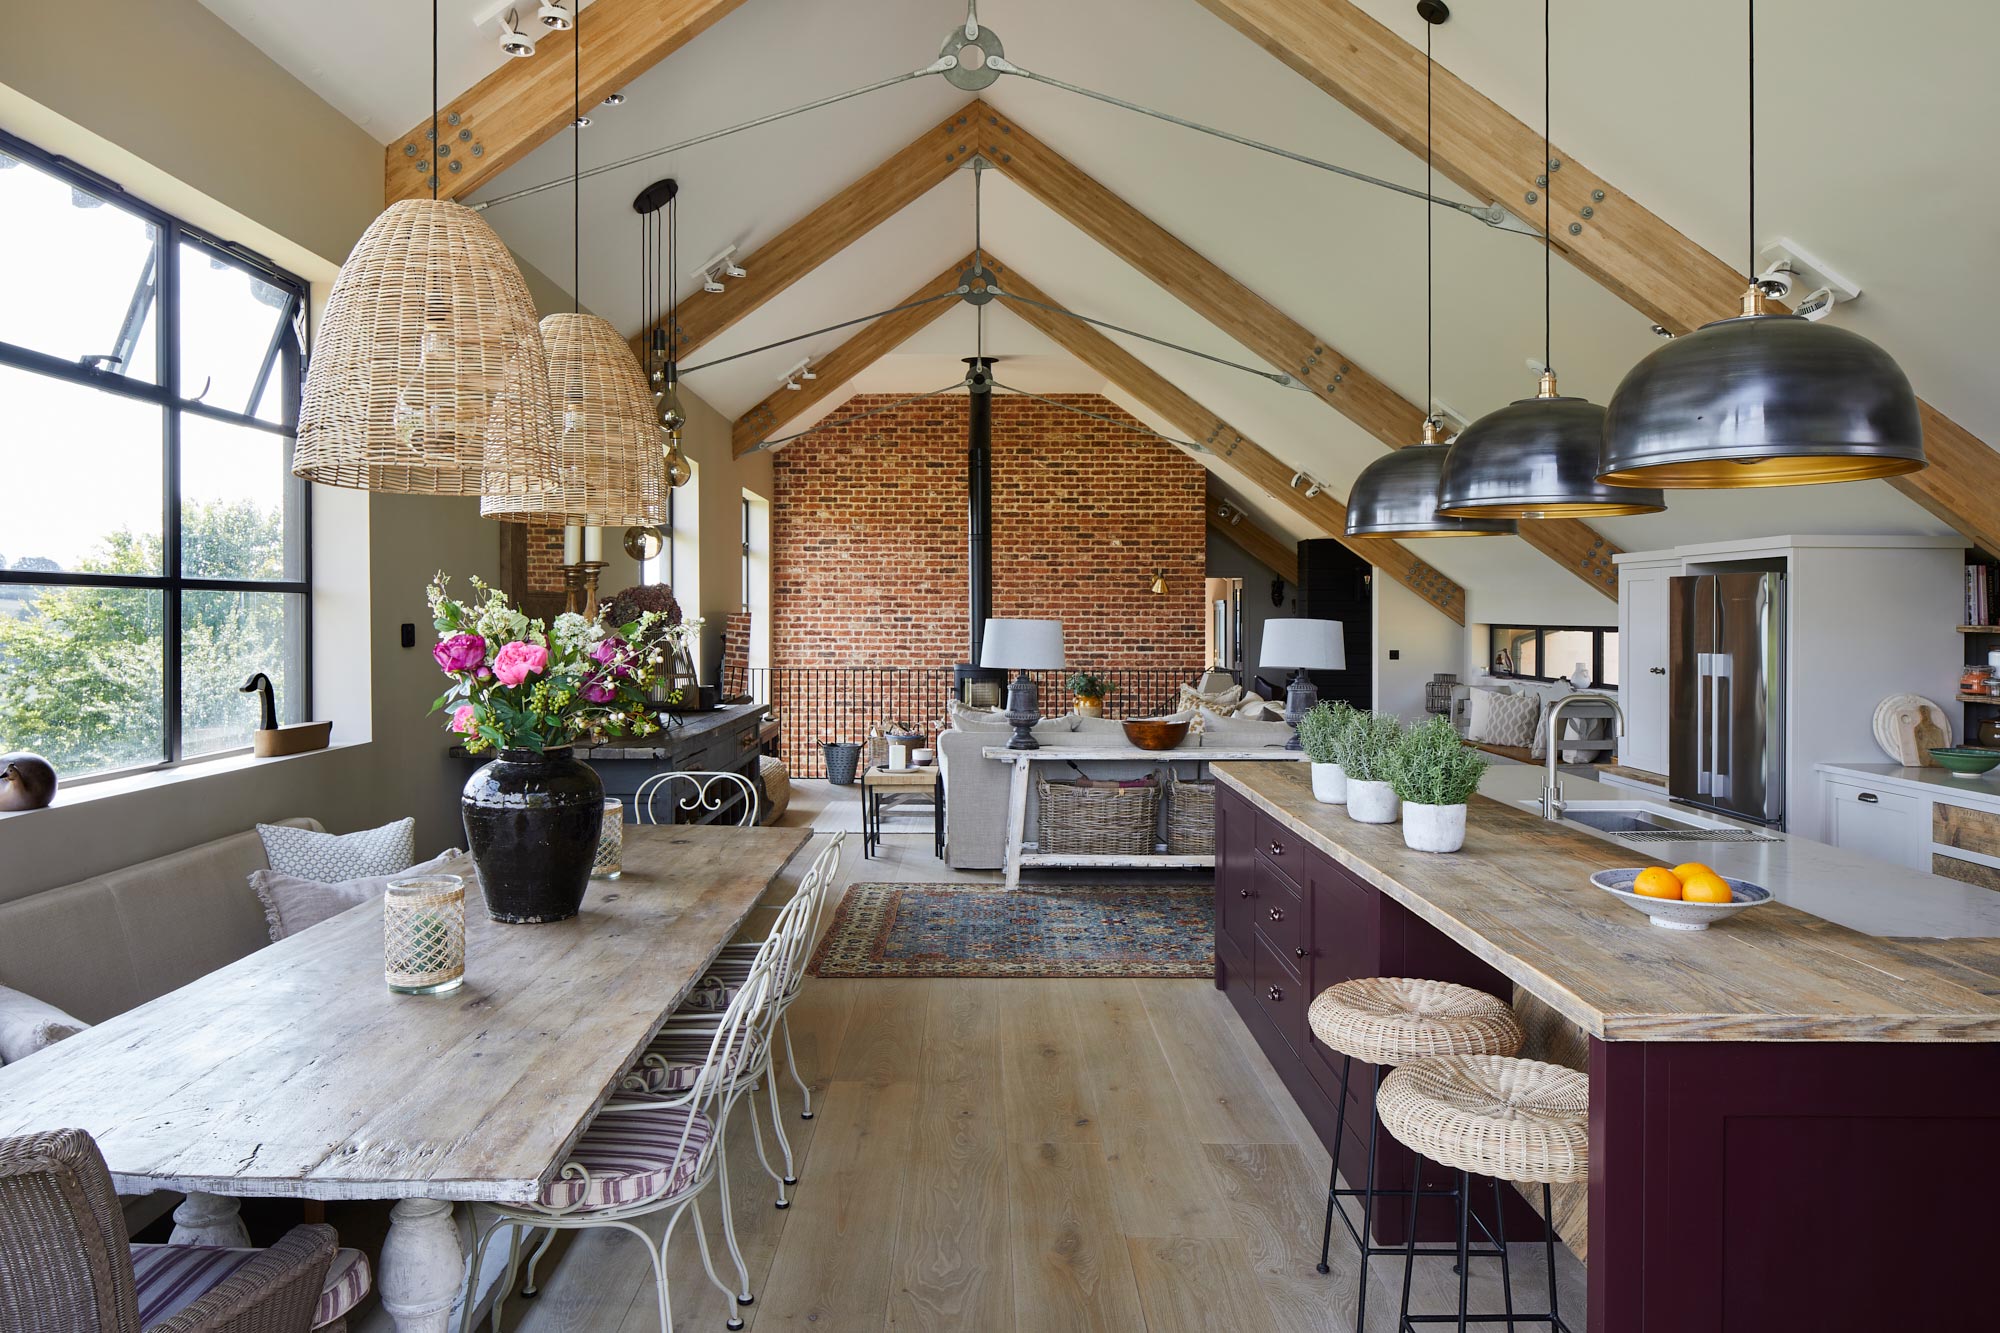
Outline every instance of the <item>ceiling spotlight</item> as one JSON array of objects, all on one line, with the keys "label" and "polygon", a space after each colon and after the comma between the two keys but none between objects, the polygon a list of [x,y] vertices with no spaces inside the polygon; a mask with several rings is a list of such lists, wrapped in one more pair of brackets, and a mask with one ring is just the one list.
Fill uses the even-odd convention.
[{"label": "ceiling spotlight", "polygon": [[585,115],[578,115],[573,122],[575,128],[585,128],[590,126],[593,122],[589,116]]},{"label": "ceiling spotlight", "polygon": [[1316,497],[1322,490],[1321,484],[1316,481],[1312,481],[1307,487],[1304,493],[1306,498],[1310,499]]},{"label": "ceiling spotlight", "polygon": [[796,378],[792,378],[788,376],[785,381],[784,388],[789,391],[801,391],[803,386]]},{"label": "ceiling spotlight", "polygon": [[1243,516],[1240,511],[1230,513],[1229,521],[1232,526],[1240,524]]},{"label": "ceiling spotlight", "polygon": [[542,25],[550,30],[567,31],[574,26],[575,18],[571,6],[562,0],[543,0],[538,10],[538,17]]},{"label": "ceiling spotlight", "polygon": [[728,278],[743,278],[748,276],[747,271],[729,259],[724,259],[722,266],[722,271]]},{"label": "ceiling spotlight", "polygon": [[725,292],[726,288],[719,279],[712,274],[703,274],[702,290],[707,293],[717,294]]},{"label": "ceiling spotlight", "polygon": [[501,21],[498,45],[503,55],[510,58],[519,59],[531,57],[535,52],[535,43],[532,37],[519,29],[516,11],[509,10]]},{"label": "ceiling spotlight", "polygon": [[603,104],[607,106],[618,106],[623,105],[626,99],[622,92],[614,92],[603,98]]},{"label": "ceiling spotlight", "polygon": [[808,367],[801,368],[800,377],[807,381],[811,381],[816,380],[817,376],[815,372]]},{"label": "ceiling spotlight", "polygon": [[786,388],[796,391],[802,388],[800,381],[815,381],[818,375],[810,368],[810,358],[804,358],[788,370],[783,377],[786,383]]},{"label": "ceiling spotlight", "polygon": [[1289,486],[1294,489],[1298,488],[1306,478],[1304,472],[1296,472],[1290,477]]}]

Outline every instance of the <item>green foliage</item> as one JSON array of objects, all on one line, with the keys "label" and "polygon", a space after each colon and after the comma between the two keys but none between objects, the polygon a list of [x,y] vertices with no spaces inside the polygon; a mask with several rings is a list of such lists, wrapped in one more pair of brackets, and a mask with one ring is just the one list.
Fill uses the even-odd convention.
[{"label": "green foliage", "polygon": [[1359,714],[1345,700],[1318,703],[1301,720],[1297,729],[1301,745],[1312,762],[1322,764],[1340,763],[1338,755],[1345,734]]},{"label": "green foliage", "polygon": [[1403,724],[1396,715],[1371,711],[1357,711],[1352,721],[1337,743],[1335,752],[1349,781],[1385,781],[1389,780],[1388,763],[1403,735]]},{"label": "green foliage", "polygon": [[1463,805],[1476,790],[1489,761],[1486,755],[1464,744],[1447,716],[1435,716],[1405,732],[1389,759],[1387,777],[1399,797],[1406,802],[1431,805]]},{"label": "green foliage", "polygon": [[1114,692],[1115,686],[1092,673],[1080,671],[1069,675],[1066,680],[1066,687],[1073,696],[1102,700]]}]

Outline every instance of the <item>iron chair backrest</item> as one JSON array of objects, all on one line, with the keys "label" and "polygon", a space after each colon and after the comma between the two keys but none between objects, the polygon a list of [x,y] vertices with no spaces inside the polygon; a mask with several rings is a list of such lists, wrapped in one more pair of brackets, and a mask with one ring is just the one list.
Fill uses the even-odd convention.
[{"label": "iron chair backrest", "polygon": [[[741,799],[741,809],[736,821],[737,827],[755,827],[762,807],[756,786],[746,775],[732,772],[677,771],[653,775],[641,783],[634,797],[635,819],[640,824],[673,823],[675,814],[684,811],[697,816],[719,814],[731,799]],[[666,821],[659,819],[654,803],[664,791],[671,798]],[[682,795],[678,789],[683,783],[689,790]]]}]

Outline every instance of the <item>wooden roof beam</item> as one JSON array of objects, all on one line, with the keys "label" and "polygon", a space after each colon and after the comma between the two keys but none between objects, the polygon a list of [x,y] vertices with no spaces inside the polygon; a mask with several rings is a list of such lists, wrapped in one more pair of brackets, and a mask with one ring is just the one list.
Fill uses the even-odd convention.
[{"label": "wooden roof beam", "polygon": [[[1496,200],[1539,229],[1541,207],[1523,202],[1546,174],[1553,212],[1571,221],[1557,229],[1556,246],[1572,264],[1653,321],[1678,334],[1737,312],[1746,277],[1554,145],[1548,157],[1561,166],[1545,168],[1542,136],[1441,65],[1435,71],[1435,161],[1439,171],[1481,200]],[[1202,5],[1413,154],[1425,152],[1425,70],[1423,53],[1348,0],[1201,0]],[[1988,551],[2000,552],[2000,453],[1928,403],[1920,404],[1929,468],[1888,482]]]},{"label": "wooden roof beam", "polygon": [[[439,109],[438,128],[450,155],[440,159],[439,198],[464,198],[572,123],[574,70],[569,40],[549,39],[536,57],[509,61]],[[740,6],[744,0],[595,0],[578,31],[585,77],[581,85],[581,105],[591,108],[663,60]],[[431,121],[428,117],[385,149],[385,205],[428,196]],[[522,11],[531,11],[532,0],[523,0]]]},{"label": "wooden roof beam", "polygon": [[1298,582],[1298,562],[1296,545],[1272,533],[1220,492],[1211,473],[1207,492],[1206,509],[1208,530],[1226,539],[1286,581],[1296,586]]},{"label": "wooden roof beam", "polygon": [[[1030,305],[1011,305],[1010,310],[1209,452],[1198,456],[1206,467],[1222,460],[1276,500],[1414,592],[1457,624],[1465,624],[1466,602],[1463,588],[1394,540],[1346,536],[1346,504],[1326,489],[1310,499],[1289,483],[1295,469],[1250,440],[1106,335],[1080,321]],[[1060,305],[1013,268],[1001,266],[1004,288],[1048,305]]]}]

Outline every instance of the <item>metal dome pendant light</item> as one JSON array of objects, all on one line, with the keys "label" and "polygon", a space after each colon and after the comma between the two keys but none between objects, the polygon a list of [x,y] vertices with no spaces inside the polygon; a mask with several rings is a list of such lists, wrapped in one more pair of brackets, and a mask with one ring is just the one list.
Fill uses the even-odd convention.
[{"label": "metal dome pendant light", "polygon": [[[1447,451],[1442,431],[1434,415],[1425,416],[1422,443],[1395,449],[1371,462],[1354,481],[1347,503],[1346,535],[1403,538],[1482,537],[1516,535],[1519,525],[1510,519],[1448,517],[1437,512]],[[1426,21],[1426,145],[1427,191],[1431,183],[1431,28],[1445,21],[1450,12],[1442,0],[1422,0],[1417,11]],[[1426,404],[1430,405],[1434,349],[1433,272],[1431,200],[1426,198]]]},{"label": "metal dome pendant light", "polygon": [[[1719,320],[1663,345],[1629,371],[1608,405],[1599,477],[1612,485],[1712,489],[1818,484],[1903,475],[1926,467],[1918,402],[1907,377],[1887,352],[1854,332],[1794,315],[1769,313],[1767,296],[1752,277],[1739,317]],[[1755,3],[1750,0],[1749,14],[1749,272],[1756,273],[1755,168]]]},{"label": "metal dome pendant light", "polygon": [[559,431],[554,475],[543,478],[490,469],[480,508],[483,516],[507,519],[531,518],[586,527],[648,527],[666,521],[668,489],[653,404],[641,366],[625,339],[604,319],[580,311],[580,137],[580,21],[571,25],[573,44],[573,311],[550,314],[539,323],[553,391],[552,404]]},{"label": "metal dome pendant light", "polygon": [[[550,414],[548,368],[527,286],[508,249],[476,211],[437,197],[440,163],[434,156],[429,173],[431,198],[395,202],[366,229],[333,283],[305,377],[293,465],[293,474],[324,484],[405,494],[478,496],[487,473],[547,478],[556,464],[556,431]],[[442,153],[437,134],[437,10],[433,3],[433,150]]]},{"label": "metal dome pendant light", "polygon": [[[1613,486],[1597,477],[1606,410],[1586,399],[1559,395],[1552,357],[1552,175],[1541,194],[1544,207],[1544,358],[1538,394],[1492,411],[1467,427],[1451,445],[1443,470],[1439,509],[1445,515],[1478,518],[1579,518],[1656,513],[1666,509],[1661,490]],[[1551,161],[1551,5],[1544,0],[1544,163]]]}]

